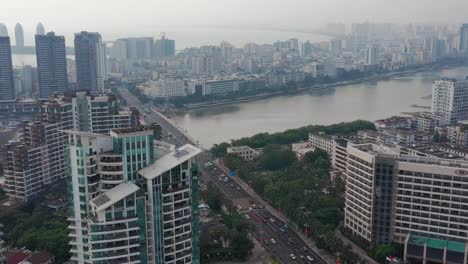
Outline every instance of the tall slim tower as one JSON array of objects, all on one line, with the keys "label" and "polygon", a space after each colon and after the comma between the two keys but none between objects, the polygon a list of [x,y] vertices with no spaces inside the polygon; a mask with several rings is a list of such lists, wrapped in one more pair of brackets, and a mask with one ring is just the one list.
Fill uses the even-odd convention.
[{"label": "tall slim tower", "polygon": [[15,31],[16,47],[23,48],[24,46],[24,34],[23,29],[20,23],[17,23],[15,26]]},{"label": "tall slim tower", "polygon": [[104,89],[105,72],[105,58],[104,47],[102,43],[101,35],[99,33],[83,31],[75,34],[74,42],[77,78],[77,89],[82,90],[88,90],[94,93],[103,93]]},{"label": "tall slim tower", "polygon": [[0,23],[0,37],[7,37],[8,35],[8,30],[5,24],[4,23]]},{"label": "tall slim tower", "polygon": [[39,35],[45,35],[45,29],[42,23],[40,22],[39,22],[36,27],[36,34]]},{"label": "tall slim tower", "polygon": [[0,102],[8,102],[15,101],[15,93],[13,75],[12,62],[12,58],[10,40],[9,36],[1,37],[0,35]]},{"label": "tall slim tower", "polygon": [[462,51],[468,51],[468,24],[463,24],[460,29],[459,40],[459,50]]},{"label": "tall slim tower", "polygon": [[48,35],[42,35],[38,34],[35,36],[36,46],[36,50],[37,68],[39,84],[39,99],[47,99],[56,93],[63,93],[67,91],[68,84],[67,77],[67,66],[66,57],[65,40],[63,36],[56,36],[53,31],[46,34]]}]

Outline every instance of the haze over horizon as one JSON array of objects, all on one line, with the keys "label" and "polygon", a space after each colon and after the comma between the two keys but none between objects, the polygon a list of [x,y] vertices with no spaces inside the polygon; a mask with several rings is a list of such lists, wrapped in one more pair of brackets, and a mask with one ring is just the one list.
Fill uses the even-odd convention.
[{"label": "haze over horizon", "polygon": [[[154,36],[168,28],[182,27],[186,28],[210,25],[225,26],[267,25],[272,27],[311,28],[317,28],[329,22],[340,22],[347,23],[368,21],[373,22],[412,23],[461,23],[468,20],[468,1],[458,0],[433,1],[421,0],[414,0],[410,1],[400,0],[391,1],[385,0],[358,0],[354,1],[342,0],[292,0],[286,3],[268,0],[258,0],[254,2],[246,0],[206,0],[194,1],[190,0],[164,1],[139,0],[135,1],[112,0],[102,0],[98,2],[90,0],[83,0],[78,3],[72,0],[45,0],[41,1],[19,0],[2,3],[2,16],[0,22],[6,24],[11,34],[16,23],[21,22],[26,35],[33,35],[37,22],[42,22],[48,31],[52,30],[60,34],[68,36],[81,30],[101,32],[105,40],[122,35],[142,35],[154,31]],[[28,37],[25,42],[31,42],[33,37]]]}]

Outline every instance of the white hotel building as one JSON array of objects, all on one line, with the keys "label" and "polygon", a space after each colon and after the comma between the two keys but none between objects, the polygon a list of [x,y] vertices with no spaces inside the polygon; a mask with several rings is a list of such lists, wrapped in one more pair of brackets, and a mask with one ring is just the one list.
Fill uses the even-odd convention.
[{"label": "white hotel building", "polygon": [[440,239],[466,243],[468,239],[468,161],[400,155],[397,148],[392,148],[371,144],[348,146],[348,162],[346,183],[345,224],[354,234],[366,240],[372,245],[394,241],[403,244],[409,235]]}]

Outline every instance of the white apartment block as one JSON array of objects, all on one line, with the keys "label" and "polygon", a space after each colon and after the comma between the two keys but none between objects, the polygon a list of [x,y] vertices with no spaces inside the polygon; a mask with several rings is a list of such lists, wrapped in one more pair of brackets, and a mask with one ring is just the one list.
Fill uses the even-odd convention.
[{"label": "white apartment block", "polygon": [[243,159],[250,162],[255,160],[260,154],[258,151],[247,146],[236,146],[232,147],[228,147],[227,150],[227,154],[232,154],[237,155]]},{"label": "white apartment block", "polygon": [[460,121],[468,120],[468,79],[459,80],[451,79],[444,79],[435,81],[432,94],[432,113],[441,116],[441,125],[453,125]]}]

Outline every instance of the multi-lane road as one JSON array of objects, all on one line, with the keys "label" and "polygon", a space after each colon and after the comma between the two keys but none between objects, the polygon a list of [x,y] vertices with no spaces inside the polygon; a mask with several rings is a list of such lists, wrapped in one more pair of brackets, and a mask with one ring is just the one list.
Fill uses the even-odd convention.
[{"label": "multi-lane road", "polygon": [[[312,251],[292,227],[275,216],[261,206],[262,203],[256,199],[245,190],[245,186],[241,186],[235,181],[226,176],[226,172],[215,164],[212,168],[206,168],[204,165],[208,162],[213,160],[212,156],[207,150],[197,156],[196,161],[199,165],[200,172],[200,179],[203,184],[210,182],[214,183],[233,204],[238,207],[241,212],[251,225],[255,227],[252,234],[266,250],[270,256],[274,256],[281,263],[315,263],[320,264],[325,263],[319,255]],[[189,143],[197,145],[189,136],[185,134],[167,119],[160,114],[154,111],[149,111],[138,99],[125,88],[120,88],[119,92],[126,101],[128,106],[134,106],[139,110],[146,123],[151,123],[155,122],[162,126],[163,141],[179,146]]]}]

